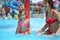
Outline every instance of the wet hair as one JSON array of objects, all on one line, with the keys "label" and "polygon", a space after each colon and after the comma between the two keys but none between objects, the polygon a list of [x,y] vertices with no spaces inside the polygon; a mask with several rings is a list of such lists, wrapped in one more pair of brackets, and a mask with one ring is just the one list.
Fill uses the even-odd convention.
[{"label": "wet hair", "polygon": [[54,7],[53,0],[47,0],[48,3],[51,8],[52,9],[56,9]]}]

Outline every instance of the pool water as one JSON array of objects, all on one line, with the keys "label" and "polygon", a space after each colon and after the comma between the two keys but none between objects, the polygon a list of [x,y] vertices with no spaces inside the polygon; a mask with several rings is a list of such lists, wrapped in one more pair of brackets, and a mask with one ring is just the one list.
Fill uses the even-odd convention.
[{"label": "pool water", "polygon": [[14,33],[16,32],[16,30],[18,22],[18,20],[12,19],[10,20],[6,19],[4,20],[5,19],[0,19],[0,40],[60,40],[60,35],[49,37],[51,36],[42,36],[44,35],[37,36],[37,30],[42,28],[45,24],[45,19],[40,18],[42,19],[38,18],[31,18],[30,20],[30,24],[32,29],[31,34],[27,35],[22,35]]}]

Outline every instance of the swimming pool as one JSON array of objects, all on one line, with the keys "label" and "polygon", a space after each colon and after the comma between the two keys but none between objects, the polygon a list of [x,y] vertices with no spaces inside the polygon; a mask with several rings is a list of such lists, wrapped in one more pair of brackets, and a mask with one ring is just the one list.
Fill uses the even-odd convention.
[{"label": "swimming pool", "polygon": [[[56,37],[52,36],[54,37],[40,35],[40,36],[35,35],[37,34],[36,31],[37,30],[42,28],[42,24],[44,27],[45,21],[45,19],[35,18],[31,18],[30,20],[30,24],[32,29],[32,33],[28,35],[25,35],[15,34],[17,25],[18,20],[12,19],[11,20],[5,19],[6,20],[0,19],[0,40],[60,40],[60,35],[54,36]],[[3,22],[4,22],[4,23],[3,24]]]}]

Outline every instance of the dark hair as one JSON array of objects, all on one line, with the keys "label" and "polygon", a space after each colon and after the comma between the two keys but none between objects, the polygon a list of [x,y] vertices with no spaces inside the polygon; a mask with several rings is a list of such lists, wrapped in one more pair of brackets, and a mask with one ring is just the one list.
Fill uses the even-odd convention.
[{"label": "dark hair", "polygon": [[47,1],[49,5],[51,8],[52,9],[56,9],[54,7],[53,0],[49,0]]},{"label": "dark hair", "polygon": [[60,0],[58,0],[59,1],[60,3]]}]

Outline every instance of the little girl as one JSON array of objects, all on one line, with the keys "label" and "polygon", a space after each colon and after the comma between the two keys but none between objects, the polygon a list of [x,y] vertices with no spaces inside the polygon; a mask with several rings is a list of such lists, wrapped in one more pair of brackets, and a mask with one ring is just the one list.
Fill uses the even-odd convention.
[{"label": "little girl", "polygon": [[16,32],[16,33],[23,34],[29,34],[29,30],[30,26],[28,18],[27,20],[26,17],[25,11],[24,8],[21,14],[21,16],[18,22],[18,26]]}]

